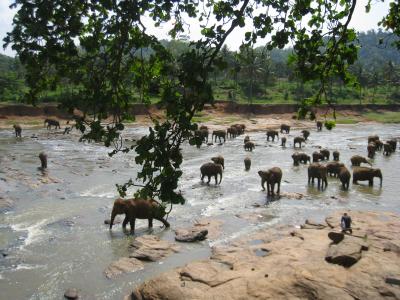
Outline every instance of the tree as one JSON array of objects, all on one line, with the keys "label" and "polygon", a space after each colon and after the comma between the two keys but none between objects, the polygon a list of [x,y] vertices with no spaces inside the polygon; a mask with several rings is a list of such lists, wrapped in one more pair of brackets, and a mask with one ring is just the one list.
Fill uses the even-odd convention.
[{"label": "tree", "polygon": [[[304,81],[319,80],[321,86],[315,98],[306,101],[300,113],[304,115],[310,105],[322,103],[326,81],[332,76],[339,76],[346,84],[354,81],[347,69],[357,59],[357,47],[353,44],[357,34],[349,26],[357,0],[345,1],[300,0],[293,2],[277,0],[266,1],[256,0],[202,0],[169,1],[159,0],[134,1],[130,0],[14,0],[12,7],[18,9],[13,22],[14,27],[4,40],[5,44],[13,46],[26,70],[26,80],[30,90],[25,97],[34,104],[40,92],[52,86],[64,77],[80,86],[69,106],[80,108],[92,118],[78,124],[83,134],[83,139],[103,141],[105,145],[115,147],[111,154],[136,150],[135,162],[143,167],[136,179],[143,181],[135,196],[146,198],[156,198],[166,203],[182,203],[184,199],[177,189],[181,171],[182,156],[180,150],[181,143],[188,141],[193,144],[200,142],[193,136],[193,130],[197,128],[191,121],[195,113],[203,108],[206,103],[212,103],[213,97],[210,74],[225,65],[219,54],[227,37],[237,28],[252,22],[252,30],[245,33],[244,42],[251,47],[260,38],[268,37],[267,49],[282,48],[293,42],[294,62]],[[122,120],[132,95],[132,86],[141,91],[144,101],[148,101],[148,83],[155,78],[159,78],[161,94],[161,106],[165,109],[166,120],[161,123],[155,119],[149,134],[139,140],[136,147],[128,148],[123,147],[120,135],[123,128]],[[150,34],[143,21],[146,16],[150,17],[155,27],[167,22],[174,22],[170,34],[172,38],[186,33],[186,25],[189,18],[200,22],[202,38],[196,41],[175,60],[167,49],[156,36]],[[132,179],[128,184],[119,187],[120,194],[124,196],[128,185],[140,185]],[[107,125],[102,121],[107,114],[113,115],[113,121]],[[387,26],[398,29],[398,22],[388,22]],[[143,50],[150,50],[147,58],[143,54]],[[126,74],[131,74],[127,81]]]}]

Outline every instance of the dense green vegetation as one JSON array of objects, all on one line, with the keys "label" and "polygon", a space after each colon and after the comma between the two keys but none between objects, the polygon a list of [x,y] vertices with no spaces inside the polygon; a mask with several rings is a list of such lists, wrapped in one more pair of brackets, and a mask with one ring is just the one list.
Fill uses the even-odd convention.
[{"label": "dense green vegetation", "polygon": [[[319,87],[319,83],[308,82],[304,84],[294,70],[294,66],[287,62],[292,53],[292,49],[276,49],[269,51],[262,47],[252,49],[244,48],[240,51],[234,52],[225,47],[220,53],[227,64],[227,68],[213,73],[211,83],[214,89],[214,96],[216,100],[229,100],[241,103],[266,103],[270,104],[285,103],[299,103],[302,99],[314,95]],[[350,72],[356,77],[360,85],[355,87],[344,85],[342,81],[337,78],[332,78],[329,83],[327,95],[333,103],[352,104],[385,103],[400,103],[400,55],[393,42],[398,41],[391,34],[372,30],[365,33],[358,33],[358,39],[359,53],[357,62],[350,68]],[[18,59],[0,55],[0,100],[16,102],[22,101],[27,88],[24,82],[24,71]],[[80,88],[65,81],[41,93],[40,102],[58,102],[67,101],[74,90]],[[163,41],[164,46],[171,51],[175,59],[189,48],[189,43],[183,40],[174,40],[170,41]],[[155,81],[151,86],[149,99],[153,104],[160,100],[159,84]],[[140,92],[132,88],[130,103],[142,102]],[[149,57],[151,50],[145,49],[143,56]]]}]

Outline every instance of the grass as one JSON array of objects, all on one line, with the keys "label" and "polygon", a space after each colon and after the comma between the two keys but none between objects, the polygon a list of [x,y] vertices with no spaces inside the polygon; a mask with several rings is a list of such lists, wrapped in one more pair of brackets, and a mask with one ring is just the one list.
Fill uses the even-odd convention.
[{"label": "grass", "polygon": [[400,123],[400,112],[369,112],[362,115],[367,119],[371,121],[374,121],[382,123]]}]

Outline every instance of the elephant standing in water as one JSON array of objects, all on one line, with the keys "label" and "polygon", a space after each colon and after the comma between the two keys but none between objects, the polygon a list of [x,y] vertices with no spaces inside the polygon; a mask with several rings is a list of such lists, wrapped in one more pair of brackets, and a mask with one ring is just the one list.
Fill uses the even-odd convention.
[{"label": "elephant standing in water", "polygon": [[280,187],[282,176],[282,170],[278,167],[274,167],[265,171],[259,171],[258,173],[261,178],[261,185],[264,191],[265,189],[264,184],[267,183],[267,195],[274,195],[274,188],[276,183],[277,185],[277,193],[279,196],[280,192]]},{"label": "elephant standing in water", "polygon": [[250,141],[250,138],[247,134],[244,139],[244,145],[245,143]]},{"label": "elephant standing in water", "polygon": [[367,167],[358,167],[353,169],[353,184],[357,184],[359,180],[360,181],[364,181],[368,180],[369,182],[369,186],[373,186],[373,178],[376,177],[380,178],[380,185],[382,185],[382,173],[380,169],[376,169]]},{"label": "elephant standing in water", "polygon": [[245,169],[246,171],[250,170],[251,164],[251,159],[248,157],[247,156],[244,160]]},{"label": "elephant standing in water", "polygon": [[316,151],[312,153],[313,161],[314,162],[318,162],[324,160],[324,155],[321,153]]},{"label": "elephant standing in water", "polygon": [[338,177],[340,171],[343,166],[344,168],[344,164],[342,163],[334,162],[330,162],[326,164],[327,172],[328,175],[331,176]]},{"label": "elephant standing in water", "polygon": [[322,149],[321,151],[320,149],[320,152],[323,156],[325,160],[329,160],[330,156],[330,151],[326,149]]},{"label": "elephant standing in water", "polygon": [[223,139],[224,144],[226,140],[226,132],[223,130],[214,130],[212,134],[212,139],[216,142],[218,136],[218,138],[220,143],[222,143],[221,140]]},{"label": "elephant standing in water", "polygon": [[361,163],[365,163],[371,165],[371,163],[364,157],[357,155],[353,155],[355,156],[352,156],[350,160],[352,164],[352,166],[360,166]]},{"label": "elephant standing in water", "polygon": [[228,128],[227,131],[227,136],[230,138],[236,138],[238,136],[238,132],[236,127],[232,126]]},{"label": "elephant standing in water", "polygon": [[163,209],[160,204],[156,201],[152,199],[148,200],[144,199],[128,199],[126,200],[119,198],[114,201],[114,203],[111,215],[110,229],[111,231],[114,221],[115,217],[120,214],[125,214],[125,217],[122,226],[125,229],[128,222],[130,223],[131,233],[134,233],[135,229],[135,219],[148,219],[148,227],[151,228],[153,227],[153,218],[163,223],[167,227],[171,226],[164,218],[165,213]]},{"label": "elephant standing in water", "polygon": [[378,141],[380,139],[378,135],[372,135],[374,136],[369,136],[368,139],[368,144],[372,142]]},{"label": "elephant standing in water", "polygon": [[310,135],[310,131],[308,130],[302,130],[301,132],[305,140],[307,140]]},{"label": "elephant standing in water", "polygon": [[279,141],[279,135],[278,131],[274,130],[268,130],[266,134],[267,136],[267,140],[268,142],[271,137],[272,141],[274,141],[276,136]]},{"label": "elephant standing in water", "polygon": [[299,148],[303,147],[302,146],[302,143],[305,143],[305,139],[302,137],[295,137],[294,140],[294,148],[296,148],[296,144],[299,144]]},{"label": "elephant standing in water", "polygon": [[308,183],[309,185],[312,181],[312,184],[314,184],[314,179],[317,178],[318,182],[318,188],[324,189],[324,185],[326,189],[328,184],[327,179],[327,167],[318,163],[312,163],[308,168]]},{"label": "elephant standing in water", "polygon": [[53,127],[54,125],[55,129],[58,129],[56,128],[61,129],[59,121],[52,119],[45,119],[44,124],[45,126],[47,122],[47,129],[50,130],[52,125]]},{"label": "elephant standing in water", "polygon": [[249,141],[245,143],[244,147],[245,151],[251,151],[255,148],[255,144],[253,142]]},{"label": "elephant standing in water", "polygon": [[383,150],[384,148],[383,153],[384,155],[388,156],[393,152],[393,148],[392,145],[388,144],[390,143],[387,143],[383,144]]},{"label": "elephant standing in water", "polygon": [[323,123],[321,121],[317,121],[316,123],[317,127],[317,131],[322,131],[322,127]]},{"label": "elephant standing in water", "polygon": [[307,162],[311,162],[311,160],[310,156],[305,153],[301,152],[302,153],[296,152],[292,155],[293,163],[295,166],[299,165],[299,161],[300,162],[304,164],[307,164]]},{"label": "elephant standing in water", "polygon": [[220,154],[219,156],[213,157],[211,159],[215,164],[219,164],[222,165],[222,166],[224,170],[224,156],[223,158]]},{"label": "elephant standing in water", "polygon": [[338,176],[340,181],[341,181],[343,189],[346,190],[350,187],[349,186],[351,175],[348,169],[344,166],[339,169],[339,173]]},{"label": "elephant standing in water", "polygon": [[286,141],[287,141],[286,137],[282,137],[281,140],[281,146],[285,148],[286,146]]},{"label": "elephant standing in water", "polygon": [[21,126],[18,124],[14,124],[13,127],[14,128],[16,137],[20,137],[21,139],[22,135],[21,137],[22,130]]},{"label": "elephant standing in water", "polygon": [[388,140],[387,143],[391,145],[393,149],[393,151],[394,153],[397,147],[397,139],[390,139],[392,140]]},{"label": "elephant standing in water", "polygon": [[333,160],[335,161],[339,161],[340,152],[335,150],[332,154],[333,154]]},{"label": "elephant standing in water", "polygon": [[[216,184],[220,184],[222,180],[222,174],[223,170],[222,165],[214,163],[214,162],[206,163],[202,165],[200,169],[201,173],[201,178],[202,182],[205,176],[209,177],[208,178],[208,180],[207,184],[209,184],[212,176],[215,178],[215,184]],[[217,177],[218,179],[218,174],[220,175],[220,179],[219,183],[218,182]]]},{"label": "elephant standing in water", "polygon": [[43,152],[42,151],[39,155],[39,158],[41,162],[41,166],[40,168],[43,172],[46,168],[47,170],[47,154],[46,154]]},{"label": "elephant standing in water", "polygon": [[368,154],[368,158],[372,158],[370,159],[374,158],[376,150],[376,144],[373,142],[372,142],[368,144],[367,148]]},{"label": "elephant standing in water", "polygon": [[290,132],[290,128],[292,128],[288,125],[284,124],[282,124],[280,128],[280,132],[283,133],[289,134]]}]

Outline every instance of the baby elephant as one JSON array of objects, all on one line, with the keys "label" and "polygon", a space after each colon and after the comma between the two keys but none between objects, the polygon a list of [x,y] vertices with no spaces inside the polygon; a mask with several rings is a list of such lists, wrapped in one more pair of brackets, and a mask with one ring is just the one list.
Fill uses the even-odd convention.
[{"label": "baby elephant", "polygon": [[290,128],[292,128],[288,125],[284,124],[282,124],[280,128],[280,132],[282,133],[286,133],[289,134],[290,132]]},{"label": "baby elephant", "polygon": [[299,144],[300,149],[302,147],[302,143],[305,143],[305,139],[302,137],[295,137],[294,140],[294,148],[296,148],[296,144]]},{"label": "baby elephant", "polygon": [[265,189],[264,185],[266,181],[267,183],[267,195],[274,195],[274,188],[276,183],[277,185],[277,193],[279,196],[280,192],[280,187],[282,176],[282,170],[278,167],[274,167],[272,168],[271,168],[266,171],[259,171],[258,173],[261,178],[261,185],[264,191]]},{"label": "baby elephant", "polygon": [[165,213],[164,211],[158,202],[152,199],[148,200],[144,199],[129,199],[125,200],[120,198],[117,198],[114,203],[111,215],[110,230],[111,230],[114,222],[115,216],[121,214],[126,214],[122,225],[125,230],[128,221],[130,224],[132,234],[135,230],[135,219],[148,219],[148,227],[153,227],[153,219],[159,220],[161,222],[167,227],[171,226],[164,218]]},{"label": "baby elephant", "polygon": [[266,132],[267,138],[267,140],[268,142],[271,137],[272,141],[274,141],[276,136],[279,141],[279,135],[278,131],[274,130],[267,130],[267,134]]},{"label": "baby elephant", "polygon": [[392,145],[388,144],[390,143],[387,143],[383,144],[383,150],[384,148],[383,153],[384,155],[388,156],[393,152],[393,148]]},{"label": "baby elephant", "polygon": [[244,145],[245,143],[250,141],[250,138],[247,134],[244,139]]},{"label": "baby elephant", "polygon": [[306,130],[302,130],[301,132],[305,140],[307,140],[310,134],[310,131]]},{"label": "baby elephant", "polygon": [[352,156],[350,160],[351,160],[352,166],[360,166],[361,163],[365,163],[371,165],[371,163],[364,157],[357,155],[353,155],[355,156]]},{"label": "baby elephant", "polygon": [[364,181],[368,180],[369,182],[369,186],[373,186],[373,178],[376,177],[380,178],[380,185],[382,185],[382,173],[380,169],[375,169],[367,167],[358,167],[353,169],[353,184],[357,184],[358,181]]},{"label": "baby elephant", "polygon": [[215,164],[219,164],[222,165],[222,166],[224,170],[224,159],[220,154],[219,156],[213,157],[211,159]]},{"label": "baby elephant", "polygon": [[40,169],[43,170],[47,169],[47,154],[46,154],[43,152],[42,152],[39,154],[39,158],[41,162],[41,166]]},{"label": "baby elephant", "polygon": [[339,173],[342,167],[344,167],[344,164],[342,163],[334,162],[330,162],[326,164],[327,172],[329,176],[339,177]]},{"label": "baby elephant", "polygon": [[287,141],[286,137],[282,137],[281,140],[281,146],[285,148],[286,146],[286,141]]},{"label": "baby elephant", "polygon": [[340,181],[341,181],[343,189],[346,190],[348,190],[350,181],[351,175],[348,169],[344,166],[340,168],[338,176]]},{"label": "baby elephant", "polygon": [[[222,165],[214,163],[214,162],[206,163],[202,165],[200,169],[201,173],[201,178],[202,182],[205,176],[209,177],[208,178],[208,180],[207,184],[209,184],[212,176],[215,178],[215,184],[219,184],[220,184],[222,180],[222,172],[223,170]],[[220,179],[219,183],[218,183],[217,178],[219,173],[220,177]]]},{"label": "baby elephant", "polygon": [[318,162],[324,160],[324,155],[320,152],[315,151],[315,152],[312,153],[313,161],[314,162]]},{"label": "baby elephant", "polygon": [[255,144],[253,142],[249,141],[245,143],[244,147],[245,151],[251,151],[255,148]]},{"label": "baby elephant", "polygon": [[340,152],[335,150],[334,152],[333,150],[333,160],[335,161],[339,161]]},{"label": "baby elephant", "polygon": [[20,125],[18,124],[14,124],[13,127],[14,128],[16,137],[20,137],[21,138],[22,129]]},{"label": "baby elephant", "polygon": [[244,160],[245,170],[248,171],[250,170],[251,164],[251,159],[248,157],[247,156]]},{"label": "baby elephant", "polygon": [[318,163],[312,163],[308,168],[308,183],[309,185],[312,181],[312,184],[314,184],[314,179],[317,178],[318,182],[318,188],[319,188],[323,189],[325,184],[325,188],[326,188],[328,184],[327,179],[327,167]]},{"label": "baby elephant", "polygon": [[323,156],[325,160],[329,160],[330,156],[330,151],[327,149],[323,149],[321,150],[320,151],[320,152]]},{"label": "baby elephant", "polygon": [[322,127],[323,123],[321,121],[317,121],[316,123],[317,127],[317,131],[322,131]]},{"label": "baby elephant", "polygon": [[51,129],[51,126],[54,126],[56,130],[57,128],[59,129],[61,128],[60,125],[59,121],[52,119],[45,119],[44,124],[45,126],[47,122],[47,129]]}]

